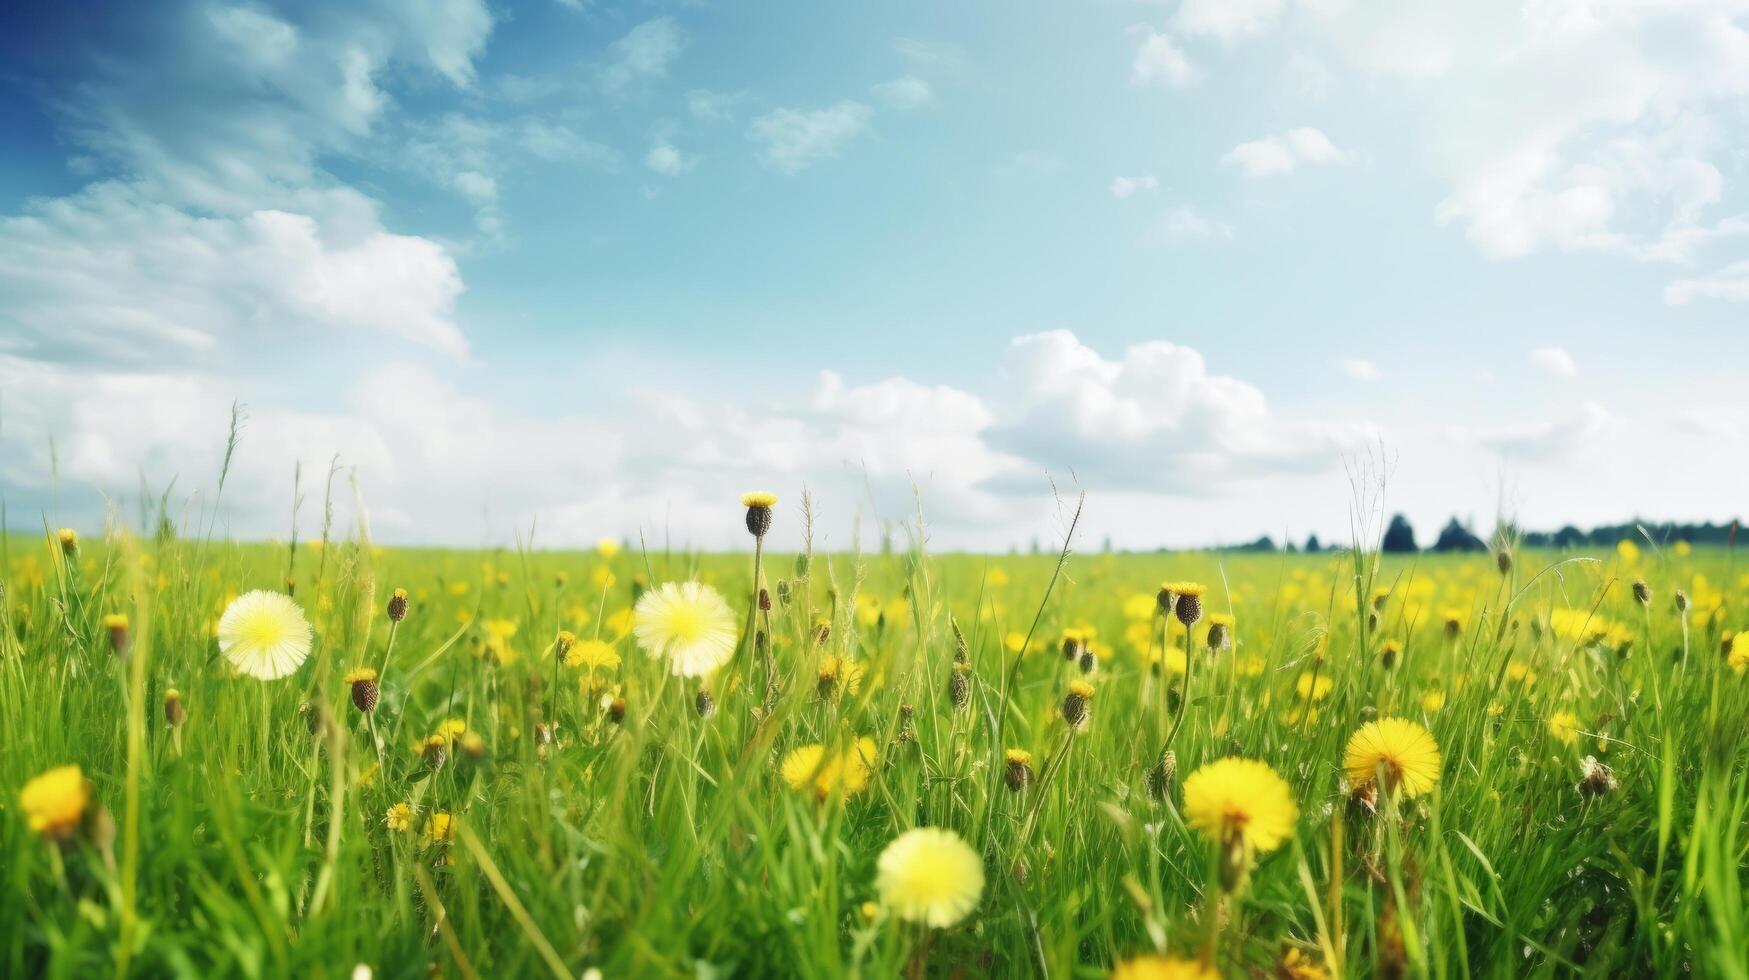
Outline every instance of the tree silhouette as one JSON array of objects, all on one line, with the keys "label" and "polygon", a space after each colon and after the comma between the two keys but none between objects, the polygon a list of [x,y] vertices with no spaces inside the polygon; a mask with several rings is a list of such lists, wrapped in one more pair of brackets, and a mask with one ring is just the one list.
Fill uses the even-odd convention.
[{"label": "tree silhouette", "polygon": [[1412,527],[1404,515],[1396,514],[1392,518],[1383,537],[1381,548],[1385,553],[1412,553],[1418,551]]}]

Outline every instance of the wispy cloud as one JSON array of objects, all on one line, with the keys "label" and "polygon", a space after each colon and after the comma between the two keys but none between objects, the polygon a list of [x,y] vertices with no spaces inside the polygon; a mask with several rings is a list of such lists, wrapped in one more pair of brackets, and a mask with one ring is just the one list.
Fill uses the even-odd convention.
[{"label": "wispy cloud", "polygon": [[869,106],[855,101],[842,101],[830,107],[814,110],[779,109],[754,118],[747,134],[757,144],[761,158],[769,165],[785,174],[795,174],[817,163],[838,157],[845,146],[867,130],[873,113]]}]

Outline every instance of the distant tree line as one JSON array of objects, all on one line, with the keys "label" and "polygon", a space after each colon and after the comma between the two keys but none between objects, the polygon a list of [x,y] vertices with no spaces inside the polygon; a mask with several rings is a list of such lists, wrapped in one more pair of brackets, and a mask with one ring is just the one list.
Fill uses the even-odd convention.
[{"label": "distant tree line", "polygon": [[[1586,531],[1569,524],[1556,531],[1525,531],[1510,522],[1496,527],[1493,539],[1497,541],[1513,541],[1524,547],[1562,549],[1593,547],[1612,547],[1623,539],[1644,540],[1642,532],[1661,545],[1681,540],[1697,545],[1734,543],[1740,522],[1735,520],[1725,523],[1634,522],[1599,526]],[[1478,535],[1467,525],[1453,516],[1441,530],[1427,552],[1485,552],[1491,550],[1489,542]],[[1421,551],[1411,524],[1403,514],[1392,516],[1381,540],[1381,550],[1388,553],[1412,553]],[[1267,553],[1280,551],[1317,553],[1327,549],[1313,533],[1301,547],[1290,541],[1283,549],[1267,534],[1251,542],[1217,549],[1230,552]]]}]

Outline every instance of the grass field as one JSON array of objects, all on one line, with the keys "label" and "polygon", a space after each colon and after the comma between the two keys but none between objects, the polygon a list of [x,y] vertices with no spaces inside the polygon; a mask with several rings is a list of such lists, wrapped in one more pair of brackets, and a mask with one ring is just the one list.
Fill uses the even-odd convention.
[{"label": "grass field", "polygon": [[[770,609],[748,641],[754,555],[647,552],[633,544],[572,553],[382,549],[354,541],[281,545],[91,533],[65,548],[52,531],[8,534],[0,561],[0,975],[348,976],[362,963],[379,976],[1102,976],[1130,960],[1131,976],[1745,975],[1747,648],[1727,631],[1748,626],[1749,567],[1726,551],[1640,541],[1597,555],[1514,552],[1504,572],[1494,556],[1095,554],[1029,556],[764,554]],[[641,590],[687,579],[720,589],[737,621],[733,658],[707,677],[676,676],[631,633]],[[284,679],[237,674],[214,640],[219,617],[240,593],[289,588],[316,637],[306,661]],[[1387,762],[1345,772],[1345,747],[1362,724],[1383,717],[1424,725],[1440,749],[1431,786]],[[918,826],[949,828],[978,856],[969,869],[938,860],[889,892],[876,882],[883,848]],[[1190,794],[1197,770],[1229,755],[1261,761],[1285,783],[1291,812],[1267,800],[1268,781]],[[346,677],[359,666],[377,670],[374,711],[361,712]],[[1162,614],[1161,582],[1202,584],[1200,616],[1179,598]],[[918,920],[921,899],[971,892],[976,905]],[[79,775],[22,795],[27,780],[70,764]],[[791,532],[804,518],[789,499],[774,510]],[[397,588],[408,601],[398,624],[386,612]],[[1249,835],[1285,817],[1279,842]]]}]

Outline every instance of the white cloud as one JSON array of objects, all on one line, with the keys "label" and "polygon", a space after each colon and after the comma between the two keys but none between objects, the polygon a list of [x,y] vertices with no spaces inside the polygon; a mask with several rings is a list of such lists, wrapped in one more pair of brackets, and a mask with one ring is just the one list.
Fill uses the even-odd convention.
[{"label": "white cloud", "polygon": [[1134,490],[1198,495],[1218,493],[1232,485],[1264,474],[1320,471],[1336,465],[1344,453],[1365,444],[1374,434],[1371,425],[1282,419],[1272,413],[1259,389],[1235,378],[1211,373],[1198,351],[1160,340],[1127,347],[1120,360],[1108,360],[1065,329],[1015,338],[1003,363],[1014,395],[988,439],[993,447],[1061,473],[1072,469],[1084,484],[1106,490]]},{"label": "white cloud", "polygon": [[1232,227],[1225,222],[1204,215],[1192,207],[1184,206],[1169,210],[1155,228],[1159,237],[1168,241],[1205,239],[1230,240],[1234,235]]},{"label": "white cloud", "polygon": [[898,110],[906,110],[918,108],[934,102],[934,93],[928,82],[915,76],[906,76],[875,85],[872,90],[873,95],[890,108]]},{"label": "white cloud", "polygon": [[1348,162],[1350,155],[1339,149],[1317,128],[1301,127],[1276,135],[1238,145],[1220,159],[1223,164],[1238,167],[1248,178],[1257,179],[1293,174],[1301,165],[1329,166]]},{"label": "white cloud", "polygon": [[645,157],[645,166],[659,175],[672,177],[680,175],[693,169],[697,162],[696,158],[684,155],[677,148],[662,140],[652,147]]},{"label": "white cloud", "polygon": [[838,157],[845,146],[867,130],[873,112],[867,105],[852,101],[842,101],[828,108],[806,111],[782,108],[758,117],[752,121],[748,135],[759,146],[761,158],[769,165],[787,174],[794,174],[816,163]]},{"label": "white cloud", "polygon": [[1287,66],[1287,74],[1292,88],[1301,97],[1313,102],[1321,102],[1327,99],[1334,80],[1333,74],[1324,62],[1318,58],[1302,52],[1292,55]]},{"label": "white cloud", "polygon": [[1523,256],[1545,249],[1606,251],[1648,261],[1692,262],[1699,243],[1749,231],[1739,215],[1717,215],[1738,142],[1728,135],[1749,88],[1749,6],[1738,0],[1709,3],[1652,2],[1611,4],[1484,2],[1469,5],[1319,1],[1305,4],[1301,24],[1375,84],[1396,85],[1418,114],[1428,160],[1450,191],[1434,212],[1437,221],[1461,227],[1480,252],[1495,259]]},{"label": "white cloud", "polygon": [[620,90],[632,84],[665,78],[687,41],[673,17],[663,16],[638,24],[611,46],[610,59],[600,70],[599,79],[603,88],[611,92]]},{"label": "white cloud", "polygon": [[1350,378],[1362,382],[1371,382],[1379,380],[1382,376],[1381,372],[1376,364],[1368,360],[1353,358],[1344,358],[1339,361],[1339,365],[1343,373]]},{"label": "white cloud", "polygon": [[1574,460],[1596,451],[1608,443],[1619,424],[1612,414],[1596,402],[1585,402],[1573,415],[1546,422],[1520,423],[1490,427],[1449,426],[1447,436],[1460,443],[1474,444],[1494,451],[1511,460],[1529,463],[1554,463]]},{"label": "white cloud", "polygon": [[1120,176],[1114,177],[1109,187],[1110,192],[1113,197],[1121,200],[1127,198],[1140,191],[1153,192],[1158,188],[1158,181],[1152,174],[1133,177]]},{"label": "white cloud", "polygon": [[1003,177],[1041,177],[1050,176],[1061,172],[1063,168],[1063,160],[1055,154],[1048,151],[1032,149],[1015,152],[993,170],[996,174]]},{"label": "white cloud", "polygon": [[1533,364],[1542,370],[1559,377],[1572,378],[1578,375],[1579,369],[1574,359],[1565,349],[1557,347],[1544,347],[1532,351],[1530,358]]},{"label": "white cloud", "polygon": [[350,193],[330,194],[322,217],[267,209],[236,217],[198,217],[142,198],[135,186],[105,182],[71,197],[38,202],[24,215],[0,219],[0,324],[28,350],[42,357],[103,360],[192,355],[264,335],[288,337],[363,330],[394,337],[452,355],[465,355],[468,346],[454,318],[454,304],[463,287],[454,260],[435,242],[382,230],[369,203]]},{"label": "white cloud", "polygon": [[685,97],[689,113],[699,119],[712,122],[723,122],[732,120],[741,104],[747,100],[747,94],[742,92],[726,93],[703,89],[696,89],[687,92]]},{"label": "white cloud", "polygon": [[1668,284],[1663,292],[1664,302],[1674,305],[1685,305],[1696,299],[1710,299],[1734,302],[1749,302],[1749,260],[1742,260],[1728,265],[1706,276],[1679,279]]},{"label": "white cloud", "polygon": [[1179,7],[1175,20],[1176,27],[1188,34],[1201,35],[1212,35],[1229,42],[1243,36],[1257,34],[1274,26],[1283,11],[1283,0],[1185,0]]},{"label": "white cloud", "polygon": [[1195,70],[1182,50],[1166,32],[1154,30],[1144,25],[1138,25],[1131,30],[1141,36],[1131,63],[1130,82],[1136,86],[1164,85],[1178,89],[1187,85],[1195,78]]}]

